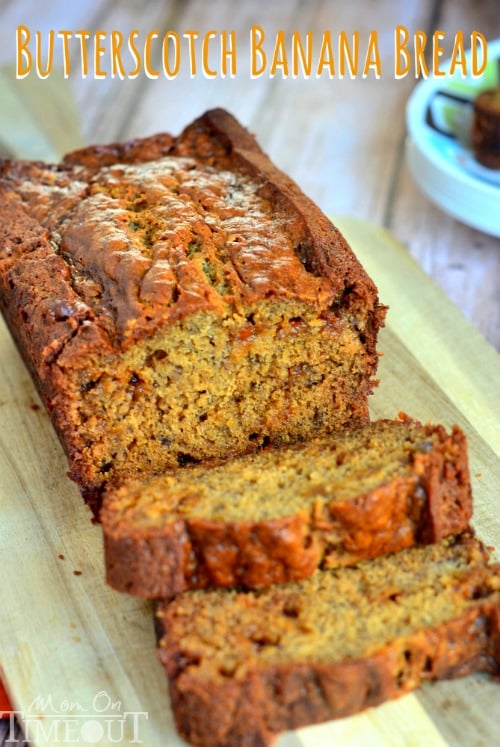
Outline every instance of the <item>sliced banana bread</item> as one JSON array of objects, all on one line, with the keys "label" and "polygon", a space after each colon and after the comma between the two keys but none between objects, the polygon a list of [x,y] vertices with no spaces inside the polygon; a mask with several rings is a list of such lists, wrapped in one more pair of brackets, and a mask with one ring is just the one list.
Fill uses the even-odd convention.
[{"label": "sliced banana bread", "polygon": [[424,425],[408,418],[383,420],[338,435],[262,451],[211,465],[196,465],[146,481],[132,481],[106,494],[101,512],[108,582],[116,589],[147,598],[170,597],[188,588],[240,585],[255,587],[306,577],[318,567],[334,567],[400,549],[417,542],[429,543],[465,529],[471,517],[472,503],[465,436],[457,426],[448,433],[443,426]]},{"label": "sliced banana bread", "polygon": [[500,673],[500,565],[488,566],[486,551],[470,533],[462,537],[428,546],[409,548],[395,554],[363,562],[354,567],[318,572],[308,579],[258,591],[226,590],[192,591],[157,606],[160,657],[168,673],[173,711],[180,736],[198,747],[265,747],[282,731],[350,715],[412,690],[426,680],[453,678],[477,671]]}]

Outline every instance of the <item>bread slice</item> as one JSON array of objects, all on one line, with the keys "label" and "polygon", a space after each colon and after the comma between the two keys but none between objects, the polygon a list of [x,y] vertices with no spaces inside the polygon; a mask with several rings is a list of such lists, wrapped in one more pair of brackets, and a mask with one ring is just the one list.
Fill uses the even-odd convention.
[{"label": "bread slice", "polygon": [[500,673],[500,565],[488,566],[485,548],[469,533],[460,538],[409,549],[348,568],[318,572],[305,580],[257,591],[221,590],[188,592],[172,601],[157,604],[159,655],[168,673],[173,711],[180,736],[199,747],[262,747],[272,742],[280,732],[318,722],[348,716],[414,689],[424,681],[459,677],[479,670]]},{"label": "bread slice", "polygon": [[258,587],[308,576],[318,567],[333,567],[394,551],[417,542],[433,542],[466,528],[471,517],[472,503],[465,436],[457,426],[448,433],[443,426],[424,425],[408,418],[381,420],[336,436],[314,439],[307,443],[265,449],[255,454],[207,465],[192,466],[146,481],[131,481],[105,495],[101,517],[104,535],[107,581],[116,589],[146,598],[169,597],[190,588],[239,585]]},{"label": "bread slice", "polygon": [[120,144],[90,147],[67,156],[60,165],[0,160],[0,303],[13,335],[35,379],[69,457],[70,474],[90,502],[98,503],[103,485],[203,460],[256,450],[266,444],[303,439],[368,419],[368,396],[375,385],[377,332],[385,316],[376,288],[337,229],[288,177],[274,166],[244,127],[223,109],[205,113],[176,137],[166,134]]}]

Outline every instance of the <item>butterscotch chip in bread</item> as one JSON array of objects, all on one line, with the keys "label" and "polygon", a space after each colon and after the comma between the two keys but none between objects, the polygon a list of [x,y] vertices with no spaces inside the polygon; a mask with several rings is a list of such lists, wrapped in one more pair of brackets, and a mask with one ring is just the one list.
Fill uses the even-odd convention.
[{"label": "butterscotch chip in bread", "polygon": [[40,390],[68,455],[71,475],[89,500],[97,501],[104,485],[189,464],[327,433],[345,425],[365,422],[377,365],[376,338],[385,313],[374,286],[340,233],[299,188],[270,162],[251,135],[226,111],[212,110],[187,127],[180,136],[160,135],[127,143],[91,147],[68,155],[59,165],[4,160],[0,165],[0,285],[2,311]]},{"label": "butterscotch chip in bread", "polygon": [[207,466],[197,465],[143,482],[129,482],[105,495],[101,517],[104,537],[107,580],[114,588],[147,598],[170,597],[189,588],[241,585],[259,587],[309,576],[317,567],[336,567],[397,550],[415,543],[434,542],[466,528],[471,517],[472,503],[465,436],[457,426],[449,433],[441,426],[425,425],[407,418],[395,421],[381,420],[334,437],[315,438],[306,444],[282,446]]},{"label": "butterscotch chip in bread", "polygon": [[197,747],[265,747],[283,731],[350,715],[411,691],[426,681],[459,677],[477,671],[500,673],[500,565],[488,565],[485,550],[469,533],[460,538],[422,547],[414,547],[348,568],[316,572],[311,578],[255,592],[230,589],[188,591],[171,602],[159,602],[157,610],[159,654],[168,674],[172,708],[179,734]]}]

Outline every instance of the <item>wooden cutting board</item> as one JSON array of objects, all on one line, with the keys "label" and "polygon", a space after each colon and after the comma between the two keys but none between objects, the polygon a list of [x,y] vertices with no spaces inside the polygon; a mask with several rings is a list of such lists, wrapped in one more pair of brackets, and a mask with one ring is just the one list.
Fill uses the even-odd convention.
[{"label": "wooden cutting board", "polygon": [[[144,744],[150,747],[181,746],[173,726],[163,671],[157,662],[150,604],[114,592],[104,584],[101,534],[75,488],[65,476],[66,460],[21,360],[3,324],[0,329],[0,575],[4,595],[0,611],[0,657],[2,673],[34,747],[62,744]],[[401,410],[421,419],[460,424],[468,436],[475,500],[475,527],[486,543],[500,546],[500,358],[433,285],[390,234],[365,222],[334,218],[379,287],[382,300],[391,307],[381,341],[380,386],[372,402],[373,415],[393,417]],[[425,685],[419,692],[354,717],[283,735],[278,746],[397,747],[465,747],[500,744],[500,685],[484,675],[479,675],[452,682]]]}]

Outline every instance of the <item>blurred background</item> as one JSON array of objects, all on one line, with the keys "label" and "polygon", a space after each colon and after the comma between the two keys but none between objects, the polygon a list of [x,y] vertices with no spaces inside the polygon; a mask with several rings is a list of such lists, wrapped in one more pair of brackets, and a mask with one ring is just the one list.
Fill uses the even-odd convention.
[{"label": "blurred background", "polygon": [[[473,30],[481,32],[489,41],[500,37],[500,8],[497,0],[409,0],[403,4],[388,0],[273,0],[145,0],[89,0],[69,3],[65,0],[0,0],[0,148],[17,157],[54,159],[83,143],[121,140],[162,131],[176,133],[205,110],[219,105],[228,109],[255,134],[263,148],[327,214],[353,216],[388,228],[496,349],[500,349],[500,239],[466,226],[434,205],[416,186],[405,165],[406,103],[417,82],[414,69],[398,80],[394,75],[396,26],[404,26],[411,36],[419,29],[428,37],[427,61],[432,64],[431,41],[436,30],[444,31],[444,58],[451,54],[457,31],[462,31],[467,46]],[[136,28],[138,49],[149,32],[157,29],[160,40],[169,29],[181,37],[179,73],[173,79],[148,77],[143,68],[135,78],[111,76],[110,31],[122,31],[125,40],[121,52],[126,73],[132,70],[135,62],[127,45],[128,35]],[[317,58],[325,30],[330,30],[337,75],[284,76],[282,65],[272,77],[270,68],[277,31],[282,30],[289,46],[293,30],[304,39],[309,31]],[[72,60],[69,78],[63,79],[62,39],[55,38],[53,67],[49,76],[40,80],[35,71],[35,32],[41,32],[42,68],[46,67],[49,31],[104,31],[98,70],[107,74],[95,77],[91,39],[89,43],[89,74],[83,78],[80,43],[74,36],[67,41]],[[342,30],[350,37],[359,32],[359,60],[357,77],[339,76],[338,38]],[[16,31],[22,25],[31,32],[32,71],[23,79],[16,79]],[[259,25],[265,33],[266,72],[252,79],[250,72],[250,30]],[[236,76],[221,76],[221,31],[235,31],[237,50]],[[376,31],[381,73],[377,78],[372,68],[363,78],[363,64],[372,31]],[[208,45],[207,67],[218,74],[208,77],[202,73],[201,39],[210,31],[215,32]],[[194,45],[198,72],[191,76],[188,41],[182,34],[195,30],[199,33]],[[161,42],[152,43],[151,70],[161,70]]]}]

